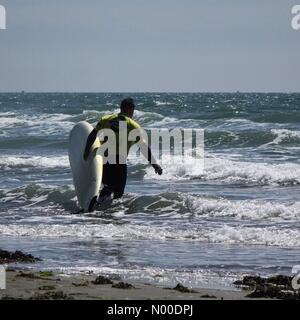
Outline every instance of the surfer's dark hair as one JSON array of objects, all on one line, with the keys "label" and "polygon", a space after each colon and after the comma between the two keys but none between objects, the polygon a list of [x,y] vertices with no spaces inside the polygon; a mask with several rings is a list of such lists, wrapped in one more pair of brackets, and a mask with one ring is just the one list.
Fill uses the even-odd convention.
[{"label": "surfer's dark hair", "polygon": [[123,99],[120,106],[121,111],[126,110],[128,108],[135,108],[134,100],[132,98],[128,97],[124,99]]}]

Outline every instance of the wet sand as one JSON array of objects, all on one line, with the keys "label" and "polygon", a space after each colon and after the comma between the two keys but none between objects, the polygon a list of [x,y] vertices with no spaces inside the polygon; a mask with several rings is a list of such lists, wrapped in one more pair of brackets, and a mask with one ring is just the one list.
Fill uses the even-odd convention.
[{"label": "wet sand", "polygon": [[[300,291],[293,286],[295,280],[292,276],[280,275],[276,275],[266,278],[258,276],[245,276],[241,279],[234,282],[236,290],[222,290],[199,288],[188,288],[179,283],[174,287],[168,288],[144,283],[128,281],[117,276],[111,277],[91,272],[72,274],[61,271],[43,270],[24,268],[18,267],[18,263],[34,263],[40,259],[29,254],[19,251],[11,252],[0,249],[0,266],[5,267],[6,289],[0,288],[0,300],[10,299],[57,300],[156,300],[229,300],[260,299],[273,299],[300,300]],[[3,287],[3,276],[0,283]]]}]

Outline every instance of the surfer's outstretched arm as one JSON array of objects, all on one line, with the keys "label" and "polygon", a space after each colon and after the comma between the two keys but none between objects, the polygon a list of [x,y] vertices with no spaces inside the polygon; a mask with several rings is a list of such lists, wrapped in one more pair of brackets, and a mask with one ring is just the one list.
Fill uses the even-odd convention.
[{"label": "surfer's outstretched arm", "polygon": [[163,171],[161,167],[157,162],[153,155],[149,146],[148,147],[148,160],[150,164],[151,164],[154,169],[156,174],[161,175],[162,175]]},{"label": "surfer's outstretched arm", "polygon": [[97,130],[95,129],[93,129],[89,135],[87,141],[84,153],[84,160],[87,160],[91,148],[96,139],[97,135]]}]

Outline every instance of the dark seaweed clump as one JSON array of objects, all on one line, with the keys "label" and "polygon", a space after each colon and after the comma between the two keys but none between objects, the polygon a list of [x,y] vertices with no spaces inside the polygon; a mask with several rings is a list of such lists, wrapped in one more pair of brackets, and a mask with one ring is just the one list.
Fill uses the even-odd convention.
[{"label": "dark seaweed clump", "polygon": [[132,289],[136,288],[132,285],[128,283],[122,282],[117,283],[112,285],[113,288],[124,289]]},{"label": "dark seaweed clump", "polygon": [[106,277],[100,275],[93,281],[91,282],[96,285],[112,284],[113,284],[113,281],[110,279]]},{"label": "dark seaweed clump", "polygon": [[41,259],[35,257],[30,254],[26,254],[20,251],[11,252],[3,250],[0,250],[0,264],[5,264],[18,262],[27,263],[33,263],[37,261],[40,261]]},{"label": "dark seaweed clump", "polygon": [[234,282],[235,285],[246,289],[253,290],[253,291],[245,297],[252,298],[271,298],[287,300],[300,300],[300,291],[294,289],[292,285],[292,281],[293,277],[281,275],[277,275],[275,276],[266,278],[258,276],[245,276],[242,280],[238,280]]},{"label": "dark seaweed clump", "polygon": [[58,291],[52,292],[54,291],[48,291],[50,292],[40,293],[36,293],[28,300],[72,300],[75,298],[71,296],[67,294],[66,294],[62,291]]},{"label": "dark seaweed clump", "polygon": [[184,286],[180,283],[179,283],[173,288],[171,289],[184,293],[196,293],[196,291],[188,288]]}]

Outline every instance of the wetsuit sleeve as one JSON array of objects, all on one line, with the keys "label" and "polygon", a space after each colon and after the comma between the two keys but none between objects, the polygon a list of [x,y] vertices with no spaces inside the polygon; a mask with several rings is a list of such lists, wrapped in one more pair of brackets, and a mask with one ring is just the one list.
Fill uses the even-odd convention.
[{"label": "wetsuit sleeve", "polygon": [[142,127],[135,121],[131,119],[130,120],[128,128],[129,127],[128,129],[129,133],[133,130],[139,130],[139,132],[138,136],[137,136],[135,141],[132,141],[132,145],[137,143],[141,140],[142,134]]}]

